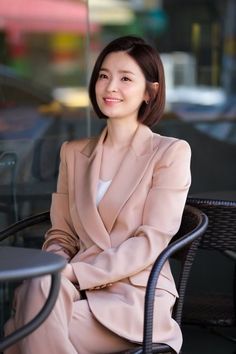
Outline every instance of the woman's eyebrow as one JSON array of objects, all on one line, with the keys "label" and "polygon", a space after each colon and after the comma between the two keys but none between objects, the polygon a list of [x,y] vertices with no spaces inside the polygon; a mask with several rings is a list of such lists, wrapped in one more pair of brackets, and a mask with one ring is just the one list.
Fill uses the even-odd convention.
[{"label": "woman's eyebrow", "polygon": [[105,68],[103,68],[101,67],[99,71],[104,71],[109,72],[109,70]]},{"label": "woman's eyebrow", "polygon": [[[117,72],[124,74],[130,74],[135,76],[135,75],[132,71],[126,70],[120,70]],[[105,68],[100,68],[100,71],[110,72],[109,69]]]},{"label": "woman's eyebrow", "polygon": [[124,74],[128,74],[135,75],[132,71],[126,70],[120,70],[119,72]]}]

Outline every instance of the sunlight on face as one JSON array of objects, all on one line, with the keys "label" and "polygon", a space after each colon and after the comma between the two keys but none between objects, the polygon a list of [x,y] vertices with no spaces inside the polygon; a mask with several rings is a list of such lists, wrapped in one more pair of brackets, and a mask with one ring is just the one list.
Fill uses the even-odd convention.
[{"label": "sunlight on face", "polygon": [[124,51],[110,53],[105,59],[102,64],[96,84],[95,89],[97,102],[100,109],[108,118],[124,119],[124,118],[137,120],[138,112],[143,101],[148,99],[148,95],[146,91],[146,83],[144,75],[136,61]]}]

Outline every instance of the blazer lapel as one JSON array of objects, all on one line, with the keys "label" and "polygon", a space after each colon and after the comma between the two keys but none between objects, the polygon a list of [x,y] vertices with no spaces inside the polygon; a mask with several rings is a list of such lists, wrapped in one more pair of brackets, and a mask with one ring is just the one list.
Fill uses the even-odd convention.
[{"label": "blazer lapel", "polygon": [[76,157],[75,168],[75,197],[77,212],[81,222],[87,234],[101,249],[106,249],[111,246],[110,238],[108,233],[98,212],[96,204],[96,196],[99,177],[102,154],[102,146],[107,130],[108,129],[104,129],[99,139],[97,140],[91,140],[89,144],[80,152],[79,157]]},{"label": "blazer lapel", "polygon": [[152,131],[146,126],[140,124],[136,132],[129,150],[109,188],[98,206],[98,210],[104,223],[108,234],[111,231],[115,221],[122,207],[132,194],[145,173],[146,170],[153,155],[153,135]]}]

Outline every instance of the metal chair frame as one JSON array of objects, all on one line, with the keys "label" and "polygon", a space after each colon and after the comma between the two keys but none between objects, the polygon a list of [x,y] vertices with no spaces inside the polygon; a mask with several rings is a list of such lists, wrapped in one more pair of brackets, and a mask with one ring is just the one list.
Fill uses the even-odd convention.
[{"label": "metal chair frame", "polygon": [[[154,263],[147,285],[145,300],[144,317],[144,325],[143,342],[138,344],[136,348],[120,352],[124,354],[135,354],[168,353],[176,353],[168,344],[153,343],[152,339],[153,333],[153,317],[155,293],[156,286],[161,269],[166,261],[173,257],[181,262],[181,270],[179,274],[177,288],[180,297],[177,299],[173,313],[173,317],[181,327],[182,312],[187,284],[192,264],[193,263],[198,246],[199,240],[201,236],[207,228],[208,220],[207,216],[196,208],[186,205],[184,211],[180,228],[177,234],[172,239],[171,243],[163,250]],[[50,221],[50,216],[49,211],[47,211],[24,219],[10,226],[1,232],[0,233],[0,241],[23,230],[28,227],[41,224]]]}]

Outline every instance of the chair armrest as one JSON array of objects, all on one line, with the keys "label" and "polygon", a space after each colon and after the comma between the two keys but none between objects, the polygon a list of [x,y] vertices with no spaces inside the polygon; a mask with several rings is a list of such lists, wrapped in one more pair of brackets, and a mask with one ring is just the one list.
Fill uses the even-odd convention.
[{"label": "chair armrest", "polygon": [[50,213],[49,211],[45,211],[45,212],[40,213],[23,219],[13,224],[1,231],[0,232],[0,242],[9,237],[20,231],[24,230],[25,228],[39,224],[46,221],[50,220]]},{"label": "chair armrest", "polygon": [[161,271],[166,261],[172,256],[180,250],[189,245],[204,233],[207,227],[208,223],[208,219],[206,215],[196,208],[186,206],[193,210],[196,215],[197,213],[199,217],[199,221],[196,227],[192,230],[176,240],[172,242],[163,250],[154,263],[148,280],[145,298],[144,313],[144,323],[143,346],[143,352],[146,354],[152,353],[152,347],[153,325],[153,318],[154,304],[156,285]]}]

